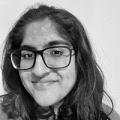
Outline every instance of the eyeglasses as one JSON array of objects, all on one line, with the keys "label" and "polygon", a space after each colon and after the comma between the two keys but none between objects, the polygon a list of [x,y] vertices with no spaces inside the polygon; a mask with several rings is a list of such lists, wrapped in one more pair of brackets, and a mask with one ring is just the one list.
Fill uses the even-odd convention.
[{"label": "eyeglasses", "polygon": [[55,69],[64,68],[68,66],[69,66],[69,65],[71,61],[72,52],[73,48],[71,45],[70,47],[64,46],[56,46],[52,47],[46,48],[45,49],[38,51],[27,49],[19,49],[11,51],[10,54],[11,61],[14,68],[20,70],[27,70],[33,68],[35,64],[37,56],[38,55],[40,54],[46,66],[49,68]]}]

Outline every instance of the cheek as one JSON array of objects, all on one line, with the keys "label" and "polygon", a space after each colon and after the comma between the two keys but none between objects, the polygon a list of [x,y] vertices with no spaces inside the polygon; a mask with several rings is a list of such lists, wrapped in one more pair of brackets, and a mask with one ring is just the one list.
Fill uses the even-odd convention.
[{"label": "cheek", "polygon": [[66,71],[67,73],[66,74],[66,78],[68,81],[75,82],[76,80],[76,68],[75,63],[75,59],[74,56],[71,60],[71,64],[68,66],[68,70]]},{"label": "cheek", "polygon": [[72,60],[71,58],[71,62],[70,65],[63,71],[59,71],[62,72],[58,74],[61,75],[62,80],[62,84],[65,90],[70,91],[73,87],[76,81],[76,70],[74,57]]},{"label": "cheek", "polygon": [[23,71],[19,71],[19,75],[21,79],[21,80],[23,83],[27,81],[25,80],[28,79],[29,75],[27,73]]},{"label": "cheek", "polygon": [[74,70],[76,69],[73,70],[72,68],[66,75],[64,79],[66,80],[66,86],[71,87],[71,89],[74,85],[76,81],[76,72]]},{"label": "cheek", "polygon": [[30,76],[28,72],[20,71],[19,70],[19,75],[21,79],[23,85],[28,92],[29,92],[30,86],[31,86],[29,80],[30,82],[30,77],[29,79]]}]

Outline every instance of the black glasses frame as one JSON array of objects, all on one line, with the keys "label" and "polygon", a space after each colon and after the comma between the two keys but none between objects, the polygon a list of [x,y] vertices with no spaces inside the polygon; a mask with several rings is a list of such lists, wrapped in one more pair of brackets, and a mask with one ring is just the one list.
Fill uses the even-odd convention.
[{"label": "black glasses frame", "polygon": [[[48,68],[55,69],[59,69],[63,68],[68,67],[71,61],[72,52],[73,48],[73,46],[54,46],[52,47],[46,48],[38,51],[30,49],[25,48],[17,49],[9,51],[9,56],[11,61],[14,68],[18,70],[28,70],[34,67],[34,66],[36,62],[36,58],[38,54],[41,55],[42,59],[44,63]],[[69,62],[66,66],[62,67],[51,67],[46,64],[45,59],[43,53],[45,50],[50,49],[51,48],[65,48],[69,49],[70,53],[70,57]],[[19,50],[28,50],[34,53],[35,56],[33,64],[30,68],[25,69],[17,68],[14,63],[12,58],[12,54],[17,51],[21,51]]]}]

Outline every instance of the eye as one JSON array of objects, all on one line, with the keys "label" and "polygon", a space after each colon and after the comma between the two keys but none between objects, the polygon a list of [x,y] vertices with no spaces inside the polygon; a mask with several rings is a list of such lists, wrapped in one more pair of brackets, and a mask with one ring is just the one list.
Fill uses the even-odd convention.
[{"label": "eye", "polygon": [[27,51],[22,51],[21,54],[21,59],[29,60],[30,59],[34,59],[34,55],[35,57],[34,53]]},{"label": "eye", "polygon": [[45,54],[52,57],[66,57],[70,55],[70,52],[68,48],[64,47],[53,47],[55,48],[50,48],[45,50],[44,53]]},{"label": "eye", "polygon": [[63,55],[63,51],[53,50],[55,51],[51,51],[50,53],[52,56],[59,57]]}]

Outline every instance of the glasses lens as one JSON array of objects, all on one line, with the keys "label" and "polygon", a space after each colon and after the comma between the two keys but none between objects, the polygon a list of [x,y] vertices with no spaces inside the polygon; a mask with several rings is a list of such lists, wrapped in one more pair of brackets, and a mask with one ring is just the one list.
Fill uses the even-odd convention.
[{"label": "glasses lens", "polygon": [[34,64],[35,60],[35,58],[36,54],[40,54],[42,56],[43,60],[47,67],[54,68],[60,68],[67,67],[69,65],[71,57],[71,50],[69,48],[62,46],[64,47],[58,46],[60,47],[55,47],[44,49],[46,50],[36,51],[34,54],[34,51],[26,50],[17,50],[12,52],[11,55],[11,60],[14,68],[17,69],[21,69],[26,70],[32,68]]},{"label": "glasses lens", "polygon": [[70,50],[68,48],[64,47],[57,47],[53,48],[50,48],[45,50],[43,54],[44,60],[47,66],[53,68],[58,68],[65,67],[69,64],[70,60]]},{"label": "glasses lens", "polygon": [[19,69],[28,69],[32,67],[33,65],[35,56],[34,53],[28,50],[17,50],[11,53],[11,55],[12,65],[13,63],[14,68]]}]

